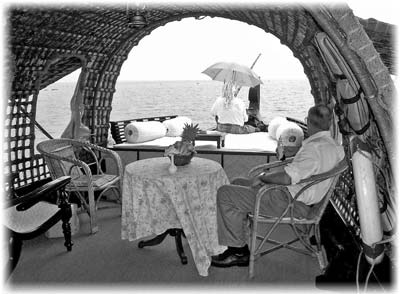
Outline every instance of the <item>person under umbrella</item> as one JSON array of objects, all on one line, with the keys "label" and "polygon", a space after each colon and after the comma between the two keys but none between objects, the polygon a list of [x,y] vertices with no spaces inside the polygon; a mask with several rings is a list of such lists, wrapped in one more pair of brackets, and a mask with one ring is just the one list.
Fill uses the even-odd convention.
[{"label": "person under umbrella", "polygon": [[237,84],[231,81],[226,81],[223,86],[222,95],[216,99],[214,103],[211,108],[211,114],[214,116],[217,123],[217,131],[229,133],[240,134],[246,134],[255,132],[260,130],[254,127],[249,125],[245,125],[245,123],[248,119],[248,116],[246,112],[246,107],[243,101],[237,97],[238,89]]}]

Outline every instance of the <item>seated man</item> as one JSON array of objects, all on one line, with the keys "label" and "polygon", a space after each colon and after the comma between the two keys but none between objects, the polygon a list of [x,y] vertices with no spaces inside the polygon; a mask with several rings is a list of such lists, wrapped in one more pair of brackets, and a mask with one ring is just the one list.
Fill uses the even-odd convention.
[{"label": "seated man", "polygon": [[[293,196],[301,189],[302,185],[295,185],[301,180],[320,173],[327,172],[338,164],[344,157],[343,147],[337,144],[331,136],[329,130],[332,119],[332,113],[330,109],[322,104],[309,108],[307,124],[309,137],[302,142],[302,146],[291,163],[284,167],[283,171],[268,172],[251,179],[240,178],[235,180],[231,184],[220,187],[217,194],[217,215],[219,244],[229,246],[226,251],[219,255],[213,256],[211,264],[218,267],[243,266],[249,266],[249,249],[246,243],[247,219],[247,214],[254,210],[255,197],[261,185],[266,184],[277,184],[286,185],[289,192]],[[306,190],[296,201],[294,213],[296,217],[306,217],[311,205],[319,202],[329,188],[329,181],[324,181]],[[272,216],[279,216],[287,206],[286,196],[281,190],[270,190],[270,194],[263,198],[260,207],[260,213]]]}]

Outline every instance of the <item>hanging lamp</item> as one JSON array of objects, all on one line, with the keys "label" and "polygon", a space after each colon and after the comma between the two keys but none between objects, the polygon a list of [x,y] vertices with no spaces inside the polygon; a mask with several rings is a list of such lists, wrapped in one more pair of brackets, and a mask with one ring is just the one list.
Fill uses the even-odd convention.
[{"label": "hanging lamp", "polygon": [[[133,15],[132,14],[130,10],[128,4],[127,7],[127,12],[126,10],[127,18],[127,23],[129,27],[134,28],[142,28],[148,25],[146,18],[144,15],[144,13],[139,10],[139,8],[136,9]],[[144,10],[144,6],[142,10],[143,12]]]}]

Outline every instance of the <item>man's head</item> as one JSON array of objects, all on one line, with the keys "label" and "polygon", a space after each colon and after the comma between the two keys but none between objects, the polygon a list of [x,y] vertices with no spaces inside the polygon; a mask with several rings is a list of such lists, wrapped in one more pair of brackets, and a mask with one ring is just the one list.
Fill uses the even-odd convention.
[{"label": "man's head", "polygon": [[329,107],[328,107],[324,105],[315,105],[309,109],[308,114],[307,121],[308,133],[310,136],[318,132],[323,131],[328,131],[330,127],[332,119],[332,112]]}]

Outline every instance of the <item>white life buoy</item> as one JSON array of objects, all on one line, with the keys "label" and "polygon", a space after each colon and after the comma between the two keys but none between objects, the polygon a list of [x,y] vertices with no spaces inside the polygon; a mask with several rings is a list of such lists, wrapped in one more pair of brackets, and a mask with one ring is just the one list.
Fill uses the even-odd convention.
[{"label": "white life buoy", "polygon": [[361,236],[363,243],[363,247],[366,259],[371,264],[375,264],[382,261],[384,254],[384,248],[383,244],[374,245],[382,240],[383,233],[376,186],[371,153],[368,146],[357,137],[352,137],[352,161],[358,210],[361,230]]}]

